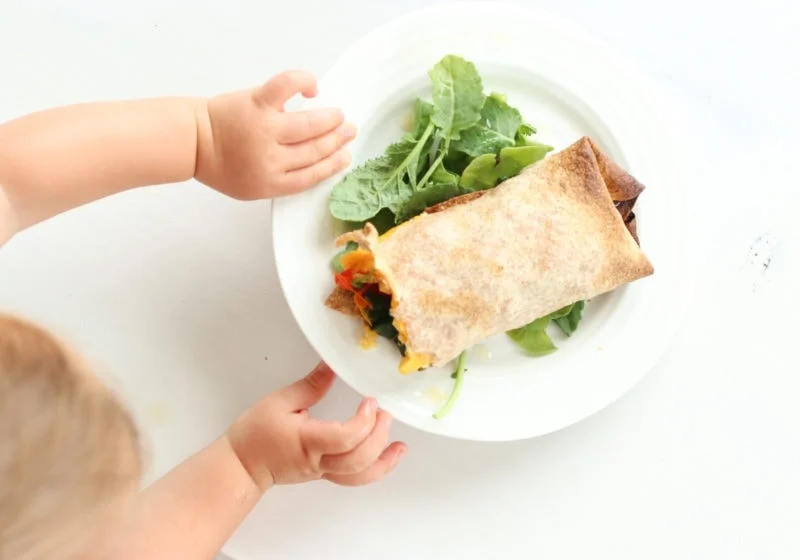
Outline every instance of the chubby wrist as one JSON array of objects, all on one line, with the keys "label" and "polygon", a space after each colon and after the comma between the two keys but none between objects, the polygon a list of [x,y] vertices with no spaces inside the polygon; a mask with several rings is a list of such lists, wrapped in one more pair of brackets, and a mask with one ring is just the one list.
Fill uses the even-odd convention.
[{"label": "chubby wrist", "polygon": [[243,470],[249,477],[251,481],[262,494],[268,491],[274,484],[274,477],[272,473],[266,465],[256,459],[253,455],[258,455],[251,452],[253,439],[250,434],[251,430],[244,418],[241,418],[232,425],[224,436],[228,446]]},{"label": "chubby wrist", "polygon": [[209,111],[209,107],[211,100],[207,98],[202,98],[197,100],[194,106],[194,110],[196,127],[196,142],[195,165],[193,178],[199,181],[207,184],[208,178],[214,171],[217,166],[215,162],[216,157],[215,155],[216,151],[214,143],[214,136],[212,123]]}]

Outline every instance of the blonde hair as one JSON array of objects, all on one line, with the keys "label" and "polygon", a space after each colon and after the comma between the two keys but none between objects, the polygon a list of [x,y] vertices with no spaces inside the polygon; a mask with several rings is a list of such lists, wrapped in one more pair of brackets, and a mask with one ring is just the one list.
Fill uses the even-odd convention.
[{"label": "blonde hair", "polygon": [[67,541],[76,543],[86,528],[96,526],[127,491],[135,490],[142,472],[137,431],[131,417],[121,403],[91,372],[81,359],[50,334],[29,322],[0,314],[0,560],[45,559],[64,558],[74,553]]}]

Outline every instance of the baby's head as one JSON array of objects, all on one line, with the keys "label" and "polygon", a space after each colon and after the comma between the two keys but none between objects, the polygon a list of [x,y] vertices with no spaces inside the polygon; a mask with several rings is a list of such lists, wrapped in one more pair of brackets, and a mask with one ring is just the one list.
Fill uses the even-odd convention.
[{"label": "baby's head", "polygon": [[45,331],[25,321],[0,314],[0,559],[49,560],[95,555],[114,534],[137,489],[142,469],[137,432],[133,421],[118,399],[96,378],[80,358]]}]

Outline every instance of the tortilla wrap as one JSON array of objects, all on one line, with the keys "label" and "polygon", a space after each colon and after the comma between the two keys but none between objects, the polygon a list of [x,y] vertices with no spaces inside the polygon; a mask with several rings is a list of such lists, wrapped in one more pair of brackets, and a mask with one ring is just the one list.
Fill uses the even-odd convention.
[{"label": "tortilla wrap", "polygon": [[632,206],[645,187],[609,158],[587,137],[531,166],[492,190],[472,193],[437,206],[380,236],[371,224],[337,238],[337,246],[353,240],[366,252],[383,291],[392,294],[392,315],[407,354],[419,367],[442,366],[473,345],[493,335],[515,329],[577,301],[588,299],[653,273],[653,267],[637,243]]}]

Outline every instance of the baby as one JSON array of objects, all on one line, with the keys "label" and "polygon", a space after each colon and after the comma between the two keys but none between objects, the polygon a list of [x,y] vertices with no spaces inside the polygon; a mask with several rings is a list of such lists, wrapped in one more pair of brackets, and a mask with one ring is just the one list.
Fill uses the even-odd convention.
[{"label": "baby", "polygon": [[[88,363],[45,330],[25,320],[0,314],[0,560],[121,559],[207,560],[213,557],[261,497],[273,486],[323,479],[352,487],[373,482],[391,472],[407,449],[402,442],[388,443],[391,416],[378,408],[374,399],[364,399],[353,417],[343,423],[315,420],[307,410],[322,399],[334,381],[334,374],[322,363],[301,380],[270,395],[242,414],[224,435],[139,494],[143,463],[136,426],[122,402],[93,374]],[[316,82],[310,74],[293,70],[276,76],[260,87],[207,99],[170,98],[78,105],[40,112],[0,125],[0,246],[26,228],[72,208],[134,187],[178,182],[193,178],[231,197],[246,201],[288,195],[310,188],[345,167],[351,161],[345,147],[356,132],[337,109],[285,113],[284,104],[296,94],[316,96]]]}]

